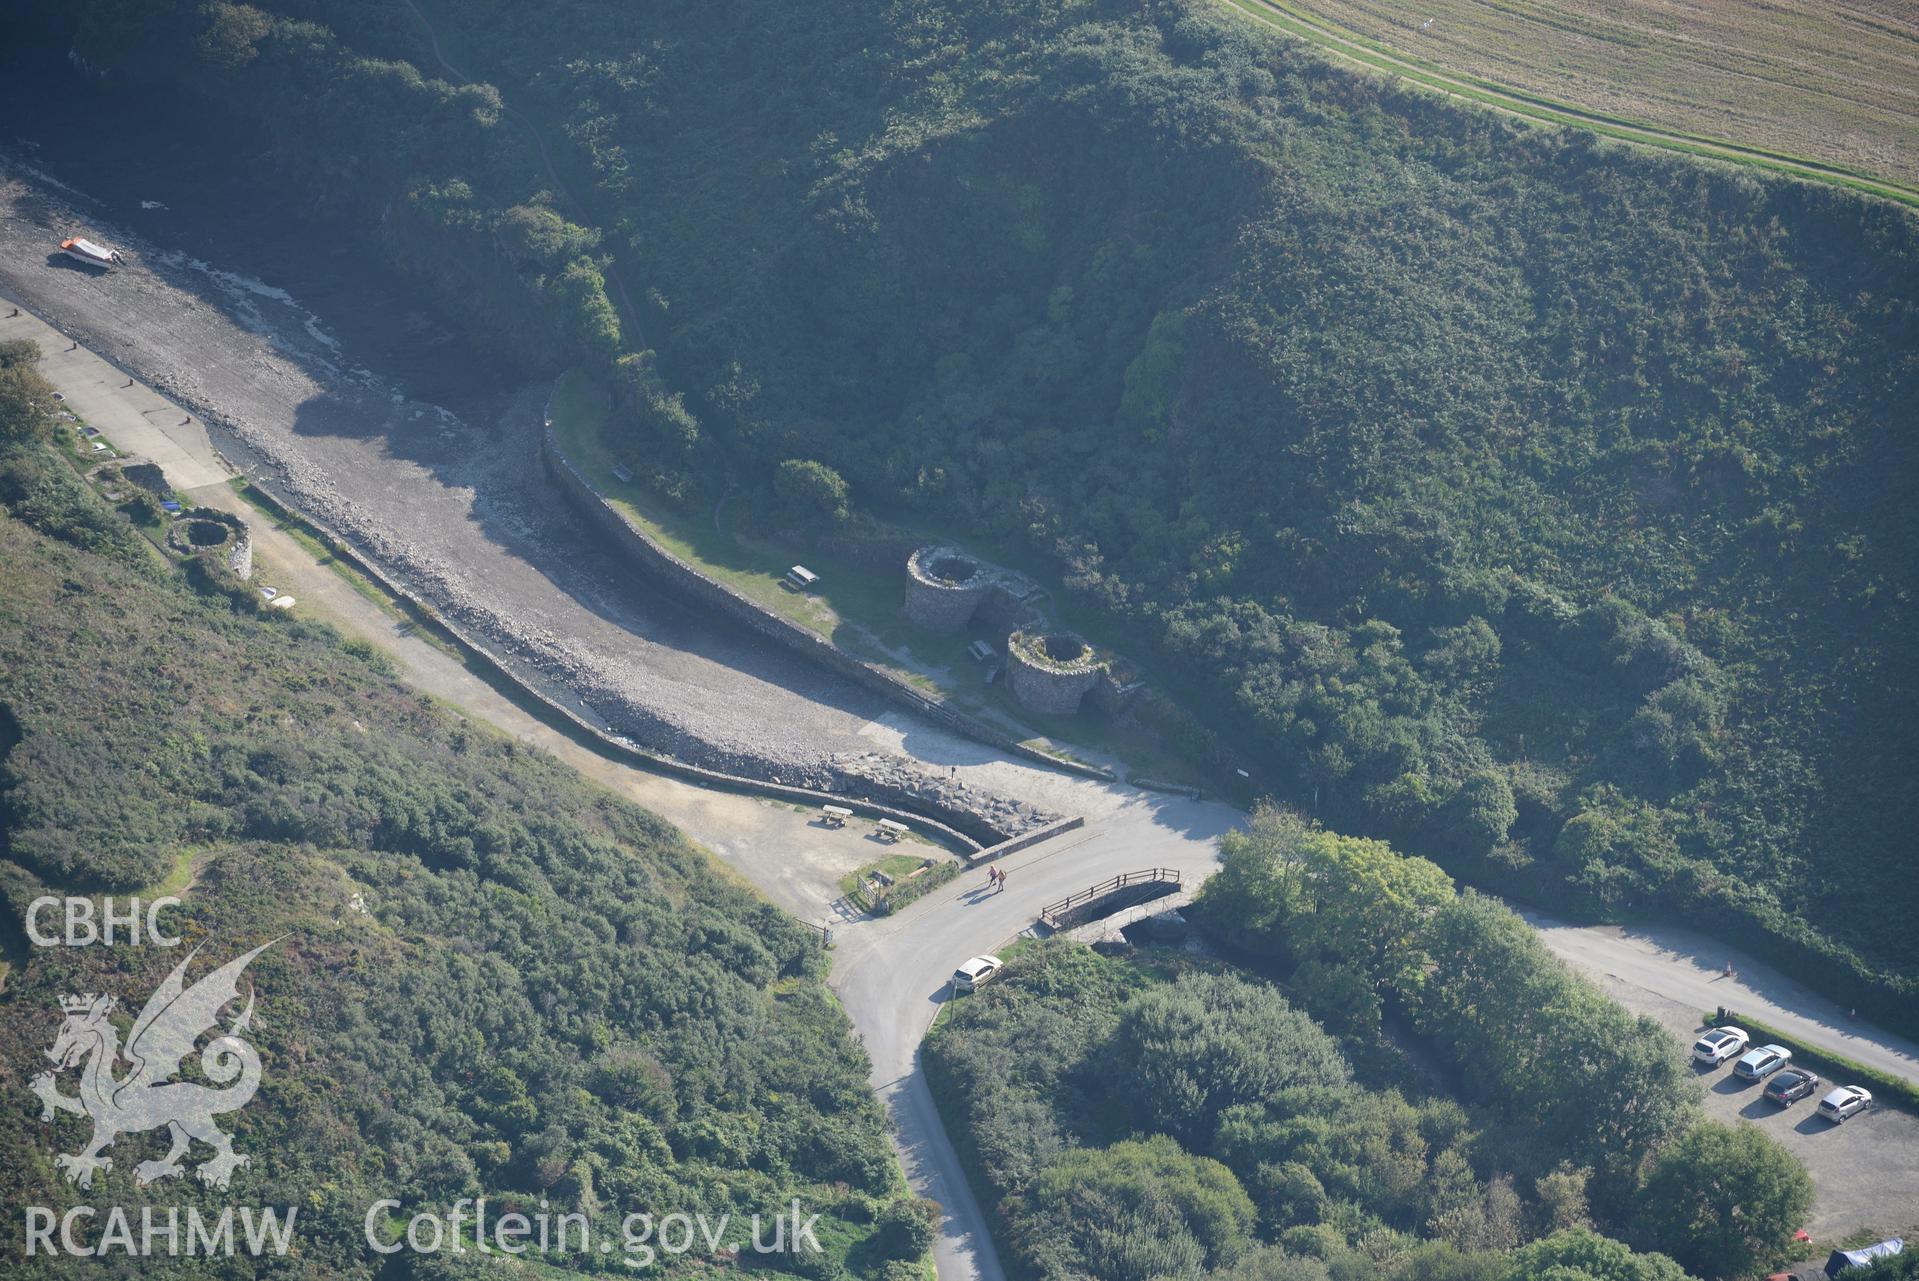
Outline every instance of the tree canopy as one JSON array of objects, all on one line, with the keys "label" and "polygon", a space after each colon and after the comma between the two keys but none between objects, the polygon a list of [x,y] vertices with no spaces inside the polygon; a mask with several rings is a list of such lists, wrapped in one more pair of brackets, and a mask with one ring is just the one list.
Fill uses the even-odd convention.
[{"label": "tree canopy", "polygon": [[[1078,608],[1210,729],[1176,736],[1212,768],[1247,767],[1283,800],[1566,909],[1607,916],[1673,909],[1754,939],[1871,1007],[1919,1017],[1914,933],[1887,925],[1919,911],[1909,845],[1919,639],[1906,572],[1919,548],[1901,479],[1915,464],[1905,410],[1919,395],[1919,220],[1870,197],[1535,128],[1323,61],[1205,0],[785,6],[474,0],[430,15],[477,82],[451,83],[412,16],[377,1],[33,0],[52,49],[127,82],[192,96],[228,150],[261,156],[351,234],[368,235],[469,331],[545,375],[574,360],[605,373],[643,345],[656,353],[661,391],[612,419],[610,448],[673,499],[713,499],[740,478],[766,492],[793,460],[812,463],[804,512],[837,521],[836,473],[863,515],[1005,538],[1045,563]],[[699,456],[653,455],[697,425]],[[535,134],[572,190],[554,192]]]},{"label": "tree canopy", "polygon": [[1222,975],[1188,975],[1171,985],[1153,988],[1129,1004],[1121,1018],[1115,1044],[1120,1079],[1127,1080],[1144,1116],[1158,1129],[1204,1146],[1210,1143],[1219,1114],[1237,1105],[1260,1102],[1284,1090],[1331,1090],[1348,1082],[1351,1072],[1335,1044],[1307,1015],[1290,1007],[1276,991]]},{"label": "tree canopy", "polygon": [[[1595,1217],[1619,1233],[1632,1223],[1632,1207],[1615,1196],[1588,1210],[1588,1170],[1513,1137],[1530,1131],[1537,1101],[1470,1089],[1451,1099],[1366,1033],[1331,1036],[1262,977],[1157,949],[1126,960],[1054,940],[1021,951],[994,985],[964,999],[928,1038],[925,1059],[934,1094],[989,1205],[1007,1264],[1048,1281],[1117,1276],[1299,1281],[1382,1276],[1394,1281],[1677,1281],[1685,1274],[1663,1254],[1641,1254],[1592,1230]],[[1707,1181],[1742,1177],[1733,1155],[1712,1149],[1693,1172]],[[1662,1222],[1647,1243],[1668,1250],[1684,1242],[1684,1225]],[[1571,1098],[1588,1084],[1576,1071],[1559,1089]]]},{"label": "tree canopy", "polygon": [[1813,1202],[1813,1186],[1803,1166],[1774,1140],[1750,1125],[1699,1124],[1664,1150],[1640,1190],[1637,1212],[1638,1229],[1645,1238],[1661,1241],[1681,1264],[1702,1277],[1734,1277],[1748,1275],[1786,1255]]}]

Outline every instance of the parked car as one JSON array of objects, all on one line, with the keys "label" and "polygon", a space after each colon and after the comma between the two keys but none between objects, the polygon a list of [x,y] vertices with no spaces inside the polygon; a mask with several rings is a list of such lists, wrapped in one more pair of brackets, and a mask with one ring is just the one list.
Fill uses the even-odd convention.
[{"label": "parked car", "polygon": [[1769,1044],[1751,1049],[1737,1061],[1734,1068],[1735,1073],[1745,1079],[1753,1081],[1762,1080],[1788,1065],[1791,1059],[1791,1050],[1776,1044]]},{"label": "parked car", "polygon": [[968,960],[953,973],[953,985],[956,992],[971,992],[992,978],[1003,967],[1000,958],[990,955],[980,955]]},{"label": "parked car", "polygon": [[1709,1030],[1700,1037],[1693,1047],[1693,1059],[1704,1065],[1715,1067],[1744,1052],[1750,1042],[1750,1035],[1739,1027],[1729,1025]]},{"label": "parked car", "polygon": [[1800,1099],[1808,1097],[1814,1093],[1821,1083],[1818,1076],[1802,1068],[1789,1068],[1775,1074],[1765,1087],[1764,1097],[1770,1101],[1781,1106],[1788,1106]]},{"label": "parked car", "polygon": [[1840,1123],[1866,1108],[1872,1101],[1872,1094],[1864,1088],[1853,1086],[1843,1086],[1830,1091],[1818,1104],[1817,1111],[1820,1116],[1836,1124]]}]

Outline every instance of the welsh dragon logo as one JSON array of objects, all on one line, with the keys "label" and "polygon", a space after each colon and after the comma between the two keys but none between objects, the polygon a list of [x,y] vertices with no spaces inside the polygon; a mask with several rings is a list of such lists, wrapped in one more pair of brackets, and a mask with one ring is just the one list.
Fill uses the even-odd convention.
[{"label": "welsh dragon logo", "polygon": [[[195,1138],[214,1149],[214,1155],[197,1166],[196,1177],[213,1188],[226,1190],[234,1170],[250,1159],[233,1151],[231,1138],[214,1123],[215,1116],[242,1108],[255,1094],[263,1072],[257,1052],[241,1035],[249,1029],[255,1002],[249,982],[245,1009],[200,1054],[202,1072],[213,1085],[173,1080],[203,1033],[218,1030],[219,1011],[239,997],[238,982],[247,965],[277,939],[241,955],[188,987],[183,978],[199,947],[182,960],[152,994],[133,1025],[124,1049],[108,1016],[115,1003],[111,996],[88,994],[61,997],[65,1020],[47,1056],[57,1067],[34,1078],[29,1086],[43,1101],[42,1121],[51,1121],[56,1111],[89,1117],[95,1126],[91,1140],[81,1153],[57,1155],[56,1162],[71,1182],[88,1189],[96,1171],[110,1171],[113,1159],[99,1154],[122,1136],[167,1126],[173,1144],[163,1159],[139,1162],[134,1172],[140,1185],[185,1173],[181,1161]],[[80,1095],[73,1097],[58,1092],[57,1073],[80,1066]],[[128,1070],[118,1074],[123,1057]]]}]

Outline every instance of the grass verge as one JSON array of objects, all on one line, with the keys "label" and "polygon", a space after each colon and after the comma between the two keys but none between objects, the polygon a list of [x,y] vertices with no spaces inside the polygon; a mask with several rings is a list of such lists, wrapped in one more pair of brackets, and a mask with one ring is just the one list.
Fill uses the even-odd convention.
[{"label": "grass verge", "polygon": [[919,853],[892,853],[868,863],[839,879],[838,887],[850,903],[862,911],[872,911],[874,890],[870,883],[877,873],[896,882],[931,864],[933,860]]},{"label": "grass verge", "polygon": [[390,595],[334,550],[329,539],[320,530],[289,512],[270,496],[242,476],[228,482],[239,497],[272,523],[273,528],[291,538],[319,564],[331,571],[358,594],[397,621],[413,621]]},{"label": "grass verge", "polygon": [[[910,867],[885,889],[865,894],[868,911],[877,917],[889,917],[907,905],[958,879],[963,868],[959,859],[932,859],[912,859],[914,867]],[[915,867],[923,867],[924,871],[915,871]]]},{"label": "grass verge", "polygon": [[[764,607],[828,640],[843,641],[849,626],[871,634],[876,640],[922,643],[922,639],[905,631],[903,574],[879,570],[818,552],[800,552],[737,533],[723,511],[685,509],[669,502],[642,483],[622,481],[613,471],[616,461],[604,446],[603,433],[607,417],[605,393],[578,369],[561,376],[550,403],[555,436],[566,457],[616,509],[668,552]],[[818,588],[810,593],[793,592],[784,585],[786,570],[801,558],[821,576]],[[955,643],[954,654],[964,653],[963,640]]]}]

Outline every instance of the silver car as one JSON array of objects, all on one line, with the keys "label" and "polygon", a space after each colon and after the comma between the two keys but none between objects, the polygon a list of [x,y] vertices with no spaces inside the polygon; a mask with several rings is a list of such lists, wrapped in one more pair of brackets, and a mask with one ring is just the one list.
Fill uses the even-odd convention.
[{"label": "silver car", "polygon": [[1863,1088],[1854,1086],[1842,1086],[1831,1091],[1819,1102],[1817,1109],[1818,1115],[1836,1124],[1840,1123],[1869,1106],[1872,1101],[1872,1094]]},{"label": "silver car", "polygon": [[1734,1068],[1735,1073],[1742,1078],[1753,1081],[1762,1080],[1784,1067],[1791,1061],[1791,1050],[1776,1044],[1767,1044],[1750,1050],[1737,1061]]}]

